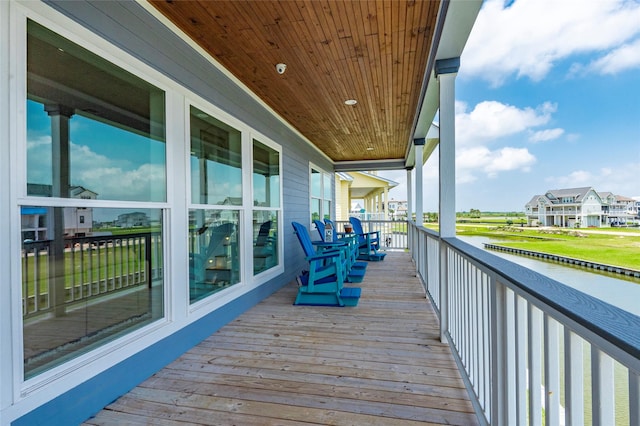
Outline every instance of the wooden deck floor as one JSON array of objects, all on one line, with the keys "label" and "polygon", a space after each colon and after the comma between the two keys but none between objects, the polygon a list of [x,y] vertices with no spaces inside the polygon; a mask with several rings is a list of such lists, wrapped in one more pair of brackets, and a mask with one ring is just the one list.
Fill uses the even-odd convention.
[{"label": "wooden deck floor", "polygon": [[360,286],[363,294],[358,306],[351,308],[292,306],[297,288],[292,283],[251,309],[87,421],[86,425],[175,425],[196,424],[219,425],[382,425],[441,424],[474,425],[477,421],[448,346],[439,342],[437,319],[415,275],[409,255],[402,253],[390,253],[383,262],[370,263],[365,280]]}]

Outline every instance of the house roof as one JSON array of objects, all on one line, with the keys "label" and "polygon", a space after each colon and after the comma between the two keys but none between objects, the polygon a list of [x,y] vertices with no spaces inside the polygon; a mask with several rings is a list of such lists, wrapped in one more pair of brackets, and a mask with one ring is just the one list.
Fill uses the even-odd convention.
[{"label": "house roof", "polygon": [[530,201],[524,205],[526,206],[536,206],[541,197],[551,204],[560,203],[563,197],[574,197],[577,203],[582,202],[588,193],[592,191],[603,201],[612,196],[615,198],[616,202],[633,202],[633,199],[625,196],[615,195],[611,192],[606,191],[600,192],[595,191],[592,187],[580,187],[576,188],[557,189],[549,190],[543,195],[534,195]]},{"label": "house roof", "polygon": [[357,199],[367,197],[370,193],[378,191],[382,188],[392,189],[400,184],[392,180],[377,175],[371,172],[341,172],[337,173],[340,179],[349,182],[349,189],[350,197]]},{"label": "house roof", "polygon": [[[426,138],[438,106],[438,85],[433,71],[436,61],[460,56],[481,5],[481,0],[454,2],[447,0],[366,0],[288,1],[266,0],[241,1],[227,0],[216,1],[204,0],[185,1],[151,0],[150,11],[198,49],[207,53],[212,60],[333,161],[337,170],[378,170],[413,166],[413,139]],[[284,74],[277,73],[276,66],[279,62],[288,65]],[[344,105],[348,99],[358,100],[356,105]]]},{"label": "house roof", "polygon": [[592,187],[581,187],[577,188],[557,189],[549,190],[544,194],[553,202],[555,202],[555,199],[560,199],[564,197],[574,197],[576,202],[582,201],[589,191],[594,191]]}]

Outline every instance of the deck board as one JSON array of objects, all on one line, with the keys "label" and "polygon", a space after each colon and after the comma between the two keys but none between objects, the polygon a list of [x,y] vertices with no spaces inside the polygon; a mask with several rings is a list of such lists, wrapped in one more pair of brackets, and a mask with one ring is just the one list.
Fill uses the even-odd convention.
[{"label": "deck board", "polygon": [[310,424],[345,425],[416,425],[441,424],[474,425],[477,421],[449,348],[440,342],[436,315],[424,294],[408,254],[392,252],[381,262],[370,262],[364,283],[358,284],[364,292],[358,306],[344,308],[293,306],[296,288],[293,282],[230,323],[87,421],[86,425],[141,424],[297,425]]}]

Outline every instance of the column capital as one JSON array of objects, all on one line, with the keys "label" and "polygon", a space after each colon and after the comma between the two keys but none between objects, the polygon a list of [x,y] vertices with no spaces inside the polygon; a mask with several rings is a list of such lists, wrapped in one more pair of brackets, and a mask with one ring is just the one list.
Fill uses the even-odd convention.
[{"label": "column capital", "polygon": [[68,106],[59,104],[47,104],[43,107],[50,117],[51,116],[61,115],[69,118],[74,115],[74,109]]},{"label": "column capital", "polygon": [[436,77],[442,74],[446,74],[457,73],[459,69],[460,63],[460,57],[454,57],[456,58],[451,58],[436,60],[435,67],[435,75]]}]

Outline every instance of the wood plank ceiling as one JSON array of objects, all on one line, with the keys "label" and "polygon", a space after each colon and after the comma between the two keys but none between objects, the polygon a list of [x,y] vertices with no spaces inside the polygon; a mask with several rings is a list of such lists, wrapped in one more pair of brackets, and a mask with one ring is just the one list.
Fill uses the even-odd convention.
[{"label": "wood plank ceiling", "polygon": [[[359,161],[403,159],[409,142],[423,82],[440,2],[427,0],[323,0],[275,1],[201,0],[191,1],[153,0],[152,5],[209,53],[272,108],[334,161]],[[275,70],[278,63],[287,63],[286,72],[281,75]],[[344,105],[346,99],[355,99],[359,102],[353,106]]]}]

